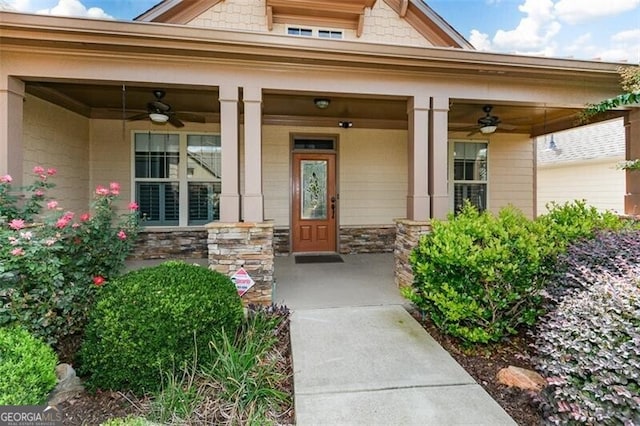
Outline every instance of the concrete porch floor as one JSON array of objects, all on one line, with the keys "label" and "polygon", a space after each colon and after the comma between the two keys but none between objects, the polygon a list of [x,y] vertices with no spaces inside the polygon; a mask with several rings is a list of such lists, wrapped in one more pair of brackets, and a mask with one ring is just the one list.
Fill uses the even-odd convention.
[{"label": "concrete porch floor", "polygon": [[344,263],[295,264],[295,256],[275,257],[275,286],[274,303],[285,305],[291,309],[330,308],[350,306],[363,306],[407,303],[394,283],[394,258],[392,253],[378,254],[342,255]]}]

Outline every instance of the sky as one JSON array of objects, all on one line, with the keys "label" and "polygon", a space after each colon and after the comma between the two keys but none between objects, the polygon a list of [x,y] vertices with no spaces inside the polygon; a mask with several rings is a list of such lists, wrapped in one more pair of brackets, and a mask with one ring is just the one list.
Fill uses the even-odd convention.
[{"label": "sky", "polygon": [[[640,65],[640,0],[426,0],[427,4],[479,50],[495,52],[628,63]],[[130,20],[157,4],[161,0],[0,0],[0,6],[23,12],[86,17],[102,19]]]}]

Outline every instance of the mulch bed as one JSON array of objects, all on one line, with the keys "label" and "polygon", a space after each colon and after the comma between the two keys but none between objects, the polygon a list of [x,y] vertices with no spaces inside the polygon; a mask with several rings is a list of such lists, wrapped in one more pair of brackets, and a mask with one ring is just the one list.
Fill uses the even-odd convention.
[{"label": "mulch bed", "polygon": [[[423,319],[418,312],[411,313],[435,340],[457,360],[465,369],[505,410],[519,425],[526,426],[543,424],[543,419],[533,400],[533,395],[521,390],[509,388],[496,382],[496,375],[499,370],[510,365],[533,369],[529,359],[531,352],[530,345],[533,339],[525,334],[513,337],[504,343],[491,345],[480,349],[472,350],[466,349],[455,340],[443,334],[427,319]],[[120,392],[103,391],[92,394],[86,392],[60,405],[64,415],[63,425],[87,425],[96,426],[111,418],[132,415],[145,415],[150,400],[137,398],[133,395]],[[293,375],[288,318],[278,332],[278,345],[273,349],[286,356],[278,367],[287,374],[288,379],[283,385],[283,389],[291,395],[291,405],[282,408],[278,416],[278,424],[294,424],[295,418],[293,403]],[[73,356],[80,339],[76,338],[63,343],[59,349],[61,361],[73,363]]]},{"label": "mulch bed", "polygon": [[[111,418],[133,416],[143,416],[147,413],[150,401],[148,398],[139,398],[131,394],[109,391],[101,391],[91,394],[85,391],[80,395],[59,405],[63,413],[63,425],[77,426],[75,425],[97,426]],[[288,379],[282,384],[282,390],[288,393],[291,397],[289,406],[281,407],[281,411],[278,415],[278,424],[286,425],[295,424],[295,414],[293,404],[293,371],[291,355],[291,347],[289,333],[289,318],[277,330],[278,343],[273,350],[284,356],[278,366],[280,371],[287,375]],[[58,350],[60,362],[66,362],[74,365],[74,355],[79,346],[80,338],[75,336],[60,344]]]},{"label": "mulch bed", "polygon": [[543,424],[543,418],[534,401],[534,394],[514,388],[510,388],[497,382],[496,375],[500,369],[513,366],[534,370],[532,363],[530,362],[532,338],[525,333],[513,337],[502,343],[471,350],[462,346],[458,341],[440,332],[428,318],[423,318],[419,312],[411,312],[412,315],[439,344],[453,356],[456,360],[502,407],[519,425],[524,426]]}]

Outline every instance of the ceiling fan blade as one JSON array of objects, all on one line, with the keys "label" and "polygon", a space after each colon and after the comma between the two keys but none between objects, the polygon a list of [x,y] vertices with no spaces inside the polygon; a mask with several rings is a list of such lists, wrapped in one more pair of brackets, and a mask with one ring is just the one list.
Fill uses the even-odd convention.
[{"label": "ceiling fan blade", "polygon": [[162,102],[158,100],[150,102],[149,102],[147,106],[149,111],[158,112],[163,112],[165,113],[171,110],[171,106]]},{"label": "ceiling fan blade", "polygon": [[148,119],[149,114],[147,113],[141,113],[137,114],[128,118],[127,117],[127,121],[133,121],[145,119]]},{"label": "ceiling fan blade", "polygon": [[475,135],[475,134],[480,132],[479,128],[475,129],[468,133],[467,136],[470,136]]},{"label": "ceiling fan blade", "polygon": [[518,126],[510,124],[505,123],[501,123],[498,127],[504,130],[515,130],[519,127]]},{"label": "ceiling fan blade", "polygon": [[183,112],[176,114],[179,119],[189,122],[205,123],[206,122],[205,117],[197,114],[189,113],[181,113]]},{"label": "ceiling fan blade", "polygon": [[168,121],[175,127],[179,128],[184,127],[184,123],[180,120],[173,114],[172,113],[169,117]]}]

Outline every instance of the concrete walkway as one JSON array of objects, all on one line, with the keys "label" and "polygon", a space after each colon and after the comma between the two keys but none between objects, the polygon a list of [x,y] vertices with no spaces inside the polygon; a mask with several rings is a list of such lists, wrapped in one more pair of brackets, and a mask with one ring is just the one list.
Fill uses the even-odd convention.
[{"label": "concrete walkway", "polygon": [[407,312],[393,282],[391,272],[392,256],[387,255],[344,256],[345,264],[328,264],[294,265],[292,258],[276,259],[276,274],[280,301],[294,310],[291,319],[291,336],[294,370],[295,405],[297,425],[516,425],[506,413]]}]

